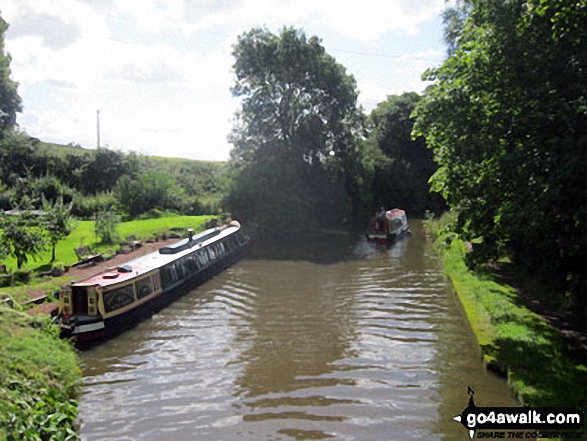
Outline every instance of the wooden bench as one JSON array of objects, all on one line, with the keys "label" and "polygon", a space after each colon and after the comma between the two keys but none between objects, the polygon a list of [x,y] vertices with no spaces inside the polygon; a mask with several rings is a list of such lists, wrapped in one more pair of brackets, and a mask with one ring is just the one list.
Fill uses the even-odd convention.
[{"label": "wooden bench", "polygon": [[104,256],[100,253],[93,253],[87,245],[84,245],[74,249],[75,253],[79,260],[71,266],[76,267],[81,266],[89,264],[93,265],[95,263],[104,261]]},{"label": "wooden bench", "polygon": [[133,251],[141,247],[142,246],[142,242],[141,240],[137,240],[135,236],[133,235],[130,235],[126,236],[126,241],[130,247]]}]

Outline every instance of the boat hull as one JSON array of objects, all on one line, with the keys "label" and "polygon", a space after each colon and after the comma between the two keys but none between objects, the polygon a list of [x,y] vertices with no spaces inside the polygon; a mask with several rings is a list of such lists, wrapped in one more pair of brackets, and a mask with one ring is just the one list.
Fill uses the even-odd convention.
[{"label": "boat hull", "polygon": [[186,294],[212,278],[240,260],[244,257],[248,243],[234,250],[222,258],[211,263],[207,268],[194,272],[179,282],[167,288],[157,296],[127,311],[105,319],[99,317],[79,316],[72,323],[62,327],[62,338],[72,338],[78,348],[84,348],[95,345],[118,335],[134,327],[143,321],[150,318],[155,314]]},{"label": "boat hull", "polygon": [[382,244],[390,244],[412,233],[406,224],[406,228],[396,232],[392,233],[365,233],[368,241],[376,242]]}]

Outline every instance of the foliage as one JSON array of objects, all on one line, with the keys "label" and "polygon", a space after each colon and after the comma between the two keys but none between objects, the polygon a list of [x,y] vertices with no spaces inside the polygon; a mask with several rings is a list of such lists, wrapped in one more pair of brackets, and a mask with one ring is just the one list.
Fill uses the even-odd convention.
[{"label": "foliage", "polygon": [[[202,229],[205,222],[211,216],[179,216],[166,213],[163,217],[121,222],[117,227],[117,235],[123,238],[129,235],[133,235],[138,239],[150,239],[155,233],[166,231],[172,228],[186,228]],[[65,265],[70,265],[78,261],[74,250],[81,245],[88,245],[92,251],[107,253],[113,247],[109,244],[103,244],[99,242],[100,238],[95,236],[95,220],[83,220],[76,222],[75,228],[70,235],[57,243],[56,253]],[[48,269],[45,264],[49,263],[51,256],[51,252],[47,250],[39,254],[38,261],[45,265],[36,264],[30,262],[22,267],[38,271],[44,271]],[[16,260],[11,256],[2,261],[10,269],[16,268]]]},{"label": "foliage", "polygon": [[95,217],[95,234],[97,238],[99,238],[100,242],[104,244],[111,244],[115,243],[119,240],[119,236],[117,232],[117,227],[120,222],[120,216],[112,211],[98,212]]},{"label": "foliage", "polygon": [[2,132],[6,129],[16,126],[16,113],[21,111],[21,100],[17,92],[17,83],[10,79],[10,66],[11,58],[9,54],[5,54],[4,49],[4,34],[9,26],[0,14],[0,140],[2,137]]},{"label": "foliage", "polygon": [[12,186],[16,186],[18,178],[30,177],[31,174],[29,158],[33,155],[33,147],[28,136],[18,131],[11,129],[7,129],[1,132],[0,141],[0,177],[3,183]]},{"label": "foliage", "polygon": [[[148,209],[159,206],[189,214],[198,214],[221,211],[221,199],[226,187],[226,166],[221,163],[168,158],[146,157],[133,153],[125,154],[114,152],[109,153],[75,147],[41,143],[21,132],[7,131],[4,139],[0,139],[0,209],[13,209],[16,201],[29,200],[32,208],[40,208],[42,197],[54,201],[62,197],[67,204],[73,200],[72,215],[84,218],[92,218],[96,212],[113,209],[117,202],[114,191],[117,187],[117,180],[123,179],[139,188],[143,183],[153,184],[168,181],[165,200],[155,197],[156,203]],[[100,173],[103,167],[111,172]],[[139,200],[132,204],[146,205]],[[143,176],[149,174],[150,180]],[[124,205],[131,204],[127,200]]]},{"label": "foliage", "polygon": [[[265,29],[256,28],[240,36],[234,48],[236,82],[231,91],[242,103],[231,139],[234,147],[231,153],[231,171],[234,175],[227,198],[228,208],[249,222],[253,222],[266,231],[282,230],[287,227],[300,227],[329,223],[333,216],[339,225],[349,213],[348,198],[358,194],[357,178],[361,178],[360,165],[360,153],[356,139],[362,124],[362,114],[357,107],[356,81],[325,51],[317,37],[306,38],[304,32],[285,27],[277,36]],[[329,206],[328,201],[340,202],[338,207]]]},{"label": "foliage", "polygon": [[70,440],[77,439],[76,428],[78,386],[81,376],[79,361],[69,343],[58,338],[58,328],[50,324],[49,317],[32,317],[5,307],[0,309],[0,357],[3,361],[0,365],[0,439],[3,435],[9,440]]},{"label": "foliage", "polygon": [[581,406],[587,398],[587,367],[573,356],[558,330],[546,323],[542,317],[526,308],[522,299],[514,288],[494,279],[491,274],[469,270],[465,264],[466,247],[462,240],[454,237],[452,232],[444,228],[455,220],[441,218],[441,220],[427,223],[437,238],[435,243],[442,256],[444,265],[467,315],[468,319],[480,345],[484,359],[490,368],[507,374],[509,384],[523,404],[529,406]]},{"label": "foliage", "polygon": [[19,270],[28,260],[29,256],[36,257],[45,249],[46,241],[41,223],[38,216],[28,211],[24,211],[19,216],[7,216],[5,215],[0,217],[0,253],[4,252],[7,255],[13,256],[16,259]]},{"label": "foliage", "polygon": [[425,77],[435,82],[416,111],[415,134],[425,136],[440,167],[433,177],[433,189],[442,193],[449,204],[461,213],[456,227],[465,240],[481,239],[470,256],[471,263],[494,259],[510,249],[516,262],[522,263],[529,271],[541,274],[544,280],[556,285],[559,292],[572,291],[580,311],[587,306],[587,281],[583,265],[587,258],[587,169],[587,56],[587,5],[584,1],[546,0],[491,2],[474,0],[465,2],[467,6],[454,54],[440,68],[429,71]]},{"label": "foliage", "polygon": [[369,207],[372,211],[381,206],[390,207],[400,207],[412,212],[422,214],[426,209],[438,212],[442,210],[444,205],[441,197],[436,194],[430,194],[428,180],[437,168],[433,160],[433,152],[427,148],[424,137],[411,138],[414,121],[411,117],[411,113],[421,98],[417,93],[412,92],[399,95],[388,96],[386,101],[379,104],[371,113],[369,117],[372,127],[369,139],[380,150],[382,157],[374,164],[373,195],[373,206]]},{"label": "foliage", "polygon": [[442,16],[445,28],[444,29],[444,39],[447,46],[447,53],[449,57],[455,55],[456,51],[460,44],[460,39],[463,32],[464,24],[467,16],[470,11],[471,3],[465,0],[456,0],[454,6],[444,10]]},{"label": "foliage", "polygon": [[115,194],[119,207],[133,217],[137,216],[151,209],[157,209],[176,208],[182,192],[180,188],[176,185],[175,181],[169,174],[154,172],[148,172],[133,178],[127,175],[121,177],[118,182]]},{"label": "foliage", "polygon": [[43,225],[48,237],[48,240],[52,250],[51,262],[54,262],[56,257],[56,246],[59,241],[62,240],[70,234],[73,228],[73,220],[71,214],[72,203],[65,205],[62,198],[52,203],[45,200],[43,206],[44,215],[42,219]]},{"label": "foliage", "polygon": [[126,171],[123,153],[103,148],[98,148],[95,152],[91,161],[87,164],[83,170],[81,180],[82,190],[87,193],[103,192],[113,190],[116,183],[119,178],[124,175]]},{"label": "foliage", "polygon": [[109,191],[104,193],[98,193],[94,195],[84,195],[80,193],[76,193],[72,202],[72,206],[71,213],[75,216],[85,219],[90,219],[94,217],[96,213],[113,210],[117,203],[115,195]]}]

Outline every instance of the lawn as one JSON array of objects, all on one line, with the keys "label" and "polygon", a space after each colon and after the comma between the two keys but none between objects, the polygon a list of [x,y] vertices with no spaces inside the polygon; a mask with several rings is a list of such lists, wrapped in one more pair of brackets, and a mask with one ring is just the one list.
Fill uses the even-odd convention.
[{"label": "lawn", "polygon": [[[152,237],[156,233],[169,232],[173,229],[180,229],[182,234],[188,228],[193,228],[196,232],[202,230],[205,223],[212,216],[173,216],[153,219],[128,221],[120,223],[117,229],[122,240],[130,235],[134,235],[137,239],[146,239]],[[94,232],[94,221],[79,221],[71,234],[57,245],[55,260],[69,266],[78,260],[74,249],[87,244],[93,252],[115,253],[118,244],[111,245],[99,243]],[[42,270],[47,269],[51,258],[51,250],[49,249],[35,259],[31,258],[23,268],[33,270]],[[16,259],[8,257],[2,261],[10,270],[16,270]]]}]

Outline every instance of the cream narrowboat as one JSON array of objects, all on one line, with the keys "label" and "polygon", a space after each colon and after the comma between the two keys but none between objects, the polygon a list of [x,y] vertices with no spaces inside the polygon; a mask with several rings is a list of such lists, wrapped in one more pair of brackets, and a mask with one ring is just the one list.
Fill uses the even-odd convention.
[{"label": "cream narrowboat", "polygon": [[63,337],[75,339],[77,345],[81,346],[112,337],[134,326],[144,319],[149,317],[192,289],[206,281],[243,257],[250,238],[244,235],[238,222],[233,221],[226,225],[210,229],[182,240],[120,266],[73,283],[60,293],[60,305],[57,321],[61,328]]}]

